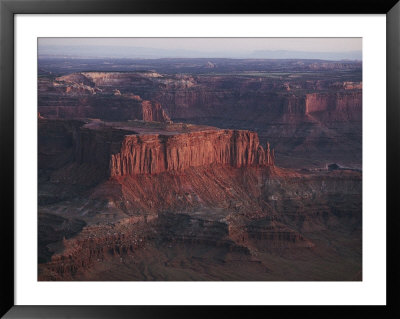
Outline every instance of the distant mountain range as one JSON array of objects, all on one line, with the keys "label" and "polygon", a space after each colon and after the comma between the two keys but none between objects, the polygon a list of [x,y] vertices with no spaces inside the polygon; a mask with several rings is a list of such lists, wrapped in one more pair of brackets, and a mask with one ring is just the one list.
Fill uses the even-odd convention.
[{"label": "distant mountain range", "polygon": [[40,58],[53,57],[84,58],[134,58],[147,59],[170,58],[234,58],[257,59],[310,59],[333,60],[362,60],[362,51],[333,52],[314,52],[300,51],[278,50],[263,50],[235,52],[230,52],[216,51],[212,52],[189,50],[171,50],[154,48],[138,47],[108,46],[59,46],[41,45],[38,51]]},{"label": "distant mountain range", "polygon": [[276,59],[310,59],[333,60],[362,60],[362,51],[334,52],[315,52],[297,51],[279,50],[274,51],[253,51],[250,57],[253,58]]}]

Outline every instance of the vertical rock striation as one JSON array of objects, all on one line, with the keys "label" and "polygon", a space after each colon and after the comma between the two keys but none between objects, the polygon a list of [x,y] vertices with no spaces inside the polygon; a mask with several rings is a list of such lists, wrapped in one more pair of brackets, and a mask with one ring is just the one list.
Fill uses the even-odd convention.
[{"label": "vertical rock striation", "polygon": [[[170,121],[170,119],[163,109],[159,103],[154,102],[145,100],[141,104],[141,113],[142,111],[141,117],[143,121],[147,121],[166,122]],[[137,117],[140,118],[140,116]]]},{"label": "vertical rock striation", "polygon": [[341,114],[342,120],[361,120],[362,110],[362,90],[355,90],[350,92],[330,94],[322,93],[318,93],[306,94],[305,99],[305,113],[308,114],[319,112],[337,113]]},{"label": "vertical rock striation", "polygon": [[204,131],[173,135],[130,135],[125,137],[122,143],[121,151],[111,155],[110,164],[110,176],[119,176],[141,174],[153,174],[168,171],[180,171],[190,167],[196,167],[214,164],[228,165],[234,167],[265,165],[274,165],[274,156],[268,145],[266,152],[259,143],[258,136],[255,132],[240,130],[210,130]]}]

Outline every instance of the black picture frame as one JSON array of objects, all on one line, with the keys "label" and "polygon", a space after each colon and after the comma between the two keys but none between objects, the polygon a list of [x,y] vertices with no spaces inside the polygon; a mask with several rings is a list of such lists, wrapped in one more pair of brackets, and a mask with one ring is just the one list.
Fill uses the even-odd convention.
[{"label": "black picture frame", "polygon": [[[273,1],[237,3],[219,2],[206,0],[193,2],[176,0],[165,1],[161,0],[77,0],[0,0],[1,63],[0,76],[0,137],[1,211],[1,276],[1,303],[0,314],[7,318],[186,318],[225,317],[235,315],[243,317],[258,315],[278,317],[289,315],[300,317],[320,316],[351,317],[366,315],[382,318],[400,317],[398,288],[399,284],[399,268],[397,244],[400,242],[397,227],[399,226],[397,192],[399,156],[400,118],[400,69],[399,65],[400,49],[400,2],[396,0],[379,0]],[[15,306],[14,301],[14,162],[14,14],[40,14],[147,14],[228,14],[232,13],[265,14],[385,14],[387,21],[387,114],[386,122],[387,171],[382,173],[387,175],[387,306],[238,306],[234,307],[216,306],[57,306]]]}]

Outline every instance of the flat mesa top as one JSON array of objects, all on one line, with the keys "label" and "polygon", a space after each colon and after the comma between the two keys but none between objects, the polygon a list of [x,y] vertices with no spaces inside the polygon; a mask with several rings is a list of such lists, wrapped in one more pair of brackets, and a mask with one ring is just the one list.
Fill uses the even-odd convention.
[{"label": "flat mesa top", "polygon": [[198,125],[182,123],[172,123],[150,122],[146,122],[138,120],[132,120],[121,122],[107,122],[97,119],[90,119],[88,123],[84,125],[84,129],[85,128],[96,130],[100,130],[108,128],[120,129],[125,131],[132,132],[132,134],[143,135],[153,135],[157,134],[164,135],[176,135],[186,133],[215,130],[221,130],[215,127],[203,125]]}]

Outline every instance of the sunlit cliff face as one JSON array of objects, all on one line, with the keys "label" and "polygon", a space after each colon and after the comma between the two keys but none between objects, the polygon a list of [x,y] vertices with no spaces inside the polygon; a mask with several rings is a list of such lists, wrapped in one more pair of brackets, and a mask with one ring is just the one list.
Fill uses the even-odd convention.
[{"label": "sunlit cliff face", "polygon": [[38,170],[39,280],[361,280],[362,187],[361,154],[362,85],[360,63],[344,61],[195,59],[96,61],[78,59],[67,63],[52,60],[40,62],[38,85]]}]

